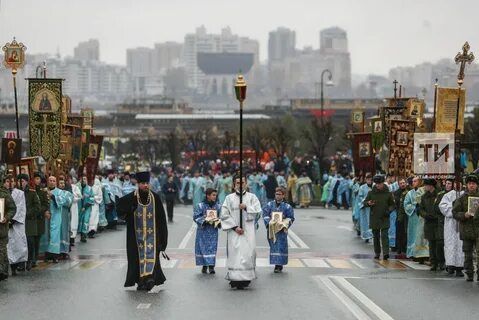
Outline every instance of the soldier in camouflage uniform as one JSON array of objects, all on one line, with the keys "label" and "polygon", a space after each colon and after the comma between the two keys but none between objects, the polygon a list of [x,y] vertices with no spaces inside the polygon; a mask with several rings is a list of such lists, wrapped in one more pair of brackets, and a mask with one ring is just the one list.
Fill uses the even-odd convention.
[{"label": "soldier in camouflage uniform", "polygon": [[12,197],[11,196],[9,191],[3,186],[4,178],[4,172],[0,172],[0,198],[3,203],[4,201],[4,219],[0,221],[0,281],[8,278],[9,261],[7,252],[8,236],[9,223],[11,219],[12,219],[16,212],[16,206]]},{"label": "soldier in camouflage uniform", "polygon": [[[464,269],[467,277],[466,278],[467,281],[473,281],[474,270],[473,257],[473,250],[476,249],[476,253],[478,252],[479,236],[479,212],[468,212],[468,201],[469,197],[479,197],[479,193],[478,189],[479,179],[474,175],[470,175],[466,177],[466,193],[455,201],[452,210],[454,219],[455,219],[459,222],[460,236],[461,240],[463,240],[464,264]],[[476,254],[476,259],[479,261],[479,255]]]}]

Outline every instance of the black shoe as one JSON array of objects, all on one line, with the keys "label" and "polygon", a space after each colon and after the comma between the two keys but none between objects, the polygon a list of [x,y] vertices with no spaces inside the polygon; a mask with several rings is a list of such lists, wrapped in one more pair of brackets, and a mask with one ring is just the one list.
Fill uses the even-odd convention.
[{"label": "black shoe", "polygon": [[433,265],[432,267],[431,265],[430,271],[437,271],[438,269],[439,268],[435,265]]},{"label": "black shoe", "polygon": [[146,285],[144,284],[138,284],[137,289],[137,291],[143,291],[147,290]]},{"label": "black shoe", "polygon": [[467,278],[466,276],[466,281],[471,282],[475,279],[473,279],[473,274],[468,274],[470,273],[466,274]]},{"label": "black shoe", "polygon": [[26,268],[27,271],[30,271],[32,268],[32,262],[31,261],[27,261]]},{"label": "black shoe", "polygon": [[75,246],[75,238],[70,238],[70,245],[71,247]]},{"label": "black shoe", "polygon": [[446,267],[445,266],[444,264],[439,264],[438,266],[438,270],[443,271],[444,271]]},{"label": "black shoe", "polygon": [[458,277],[464,277],[464,274],[462,268],[456,268],[455,272],[455,276]]},{"label": "black shoe", "polygon": [[374,259],[377,260],[381,259],[380,258],[380,256],[379,255],[375,255]]},{"label": "black shoe", "polygon": [[20,272],[24,272],[26,268],[25,267],[25,263],[19,263],[21,264],[17,265],[17,271]]},{"label": "black shoe", "polygon": [[88,233],[88,238],[92,238],[91,239],[95,238],[95,230],[94,232],[93,230]]},{"label": "black shoe", "polygon": [[17,276],[17,269],[15,265],[10,265],[11,269],[12,276]]},{"label": "black shoe", "polygon": [[368,239],[363,240],[366,242],[364,243],[369,243],[371,241]]},{"label": "black shoe", "polygon": [[281,271],[281,269],[279,265],[276,265],[274,269],[274,273],[280,273]]},{"label": "black shoe", "polygon": [[149,279],[149,281],[148,279],[145,285],[147,291],[148,291],[152,290],[155,285],[155,283],[153,279]]},{"label": "black shoe", "polygon": [[52,261],[54,264],[58,264],[59,262],[57,258],[56,257],[52,259]]},{"label": "black shoe", "polygon": [[2,281],[8,279],[8,274],[0,274],[0,281]]},{"label": "black shoe", "polygon": [[385,254],[387,255],[383,255],[383,259],[384,261],[388,261],[389,257],[389,254]]},{"label": "black shoe", "polygon": [[447,266],[446,269],[447,275],[449,276],[453,276],[455,272],[455,268],[451,266]]},{"label": "black shoe", "polygon": [[210,266],[208,267],[209,271],[209,274],[215,274],[216,273],[215,270],[214,266]]},{"label": "black shoe", "polygon": [[203,266],[201,272],[204,274],[208,273],[207,272],[207,266]]},{"label": "black shoe", "polygon": [[81,240],[79,240],[83,243],[86,243],[87,242],[86,235],[82,233],[81,236]]}]

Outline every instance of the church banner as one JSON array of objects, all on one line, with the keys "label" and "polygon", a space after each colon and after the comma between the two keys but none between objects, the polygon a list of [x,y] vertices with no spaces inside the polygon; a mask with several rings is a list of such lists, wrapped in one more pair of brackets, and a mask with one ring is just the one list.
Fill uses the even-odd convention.
[{"label": "church banner", "polygon": [[382,107],[381,110],[381,114],[383,126],[383,131],[385,132],[385,142],[388,146],[389,144],[389,134],[386,134],[390,132],[390,125],[391,127],[390,121],[393,120],[405,120],[405,116],[404,115],[406,108],[405,106],[401,106],[399,107]]},{"label": "church banner", "polygon": [[379,117],[374,117],[371,119],[372,141],[373,152],[378,153],[379,153],[379,151],[383,145],[385,137],[384,126],[382,119]]},{"label": "church banner", "polygon": [[373,151],[371,140],[371,133],[357,133],[353,135],[353,153],[354,167],[356,176],[363,176],[367,173],[374,173],[375,161],[375,155]]},{"label": "church banner", "polygon": [[21,159],[22,144],[22,140],[21,139],[11,138],[2,138],[2,151],[1,162],[5,163],[6,164],[16,164],[20,163]]},{"label": "church banner", "polygon": [[[437,91],[437,101],[435,125],[435,131],[438,133],[454,133],[456,128],[456,120],[458,96],[458,88],[441,88],[439,87]],[[459,112],[458,127],[463,134],[464,132],[464,115],[466,100],[466,94],[465,89],[461,89]]]},{"label": "church banner", "polygon": [[30,142],[30,152],[31,156],[41,156],[47,161],[58,158],[61,150],[62,118],[62,79],[45,79],[29,78],[29,120]]},{"label": "church banner", "polygon": [[357,108],[352,110],[351,115],[351,119],[352,131],[355,132],[364,132],[365,111],[362,109]]},{"label": "church banner", "polygon": [[388,173],[401,177],[409,177],[413,172],[414,135],[415,129],[415,120],[391,120],[390,123],[389,148],[389,156]]},{"label": "church banner", "polygon": [[94,181],[95,174],[97,174],[98,167],[101,151],[104,136],[95,135],[91,134],[88,145],[88,154],[86,160],[86,168],[87,178],[89,182]]}]

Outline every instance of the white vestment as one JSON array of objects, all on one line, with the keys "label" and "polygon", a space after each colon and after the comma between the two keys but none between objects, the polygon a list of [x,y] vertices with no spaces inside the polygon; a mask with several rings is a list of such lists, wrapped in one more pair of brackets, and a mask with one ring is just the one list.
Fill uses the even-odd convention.
[{"label": "white vestment", "polygon": [[[442,199],[439,205],[439,209],[445,218],[444,227],[444,246],[445,262],[446,266],[464,267],[464,254],[462,248],[463,243],[460,239],[460,236],[458,223],[453,217],[452,211],[453,203],[456,200],[457,192],[454,190],[445,194]],[[461,192],[460,195],[461,195],[465,192]]]},{"label": "white vestment", "polygon": [[243,195],[243,202],[247,208],[243,212],[243,223],[244,235],[238,235],[232,228],[240,225],[239,195],[232,193],[226,197],[221,210],[221,228],[227,232],[227,261],[226,266],[227,270],[226,279],[232,281],[250,281],[256,278],[255,268],[256,264],[256,242],[255,235],[257,223],[262,211],[260,202],[254,194],[247,192]]},{"label": "white vestment", "polygon": [[82,194],[81,190],[76,184],[72,184],[71,187],[72,187],[73,199],[72,206],[70,207],[71,219],[71,231],[70,238],[76,238],[78,229],[79,219],[79,212],[78,203],[82,198]]},{"label": "white vestment", "polygon": [[15,221],[12,228],[9,229],[8,236],[9,239],[7,247],[7,251],[9,263],[12,264],[23,262],[26,262],[28,259],[28,253],[27,238],[25,232],[26,206],[24,192],[18,189],[13,189],[11,195],[15,203],[16,207],[16,212],[13,218]]},{"label": "white vestment", "polygon": [[92,231],[97,231],[97,229],[99,221],[99,206],[103,200],[103,196],[101,182],[97,179],[95,179],[95,182],[93,186],[92,185],[92,189],[94,196],[94,203],[92,207],[89,223],[89,232]]}]

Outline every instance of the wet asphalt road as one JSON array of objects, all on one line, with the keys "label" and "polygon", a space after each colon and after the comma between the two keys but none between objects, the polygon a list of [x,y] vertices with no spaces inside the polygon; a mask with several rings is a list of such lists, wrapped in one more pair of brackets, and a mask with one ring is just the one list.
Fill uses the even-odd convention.
[{"label": "wet asphalt road", "polygon": [[123,284],[126,271],[125,234],[123,227],[118,231],[106,231],[84,244],[78,243],[72,252],[71,260],[57,265],[42,263],[38,270],[24,273],[0,283],[0,319],[40,320],[45,319],[223,319],[420,319],[479,319],[479,283],[466,283],[463,279],[449,278],[441,273],[434,273],[415,263],[393,259],[388,262],[372,260],[372,245],[360,241],[352,230],[350,211],[313,208],[296,210],[296,221],[290,232],[290,264],[282,274],[274,274],[268,263],[268,251],[264,225],[259,228],[257,236],[258,258],[258,278],[247,291],[232,291],[224,279],[225,235],[220,235],[217,275],[202,275],[194,264],[193,252],[195,233],[191,217],[191,207],[179,205],[176,209],[175,222],[169,225],[169,247],[167,251],[172,260],[162,262],[167,281],[163,286],[156,287],[149,293],[124,288]]}]

